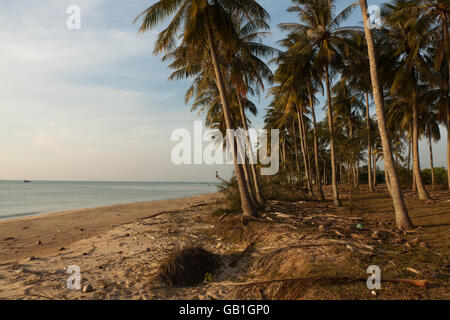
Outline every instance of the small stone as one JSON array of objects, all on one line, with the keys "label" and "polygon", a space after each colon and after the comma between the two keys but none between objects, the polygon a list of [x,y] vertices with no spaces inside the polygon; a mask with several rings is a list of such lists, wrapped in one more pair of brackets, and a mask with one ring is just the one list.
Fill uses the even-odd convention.
[{"label": "small stone", "polygon": [[93,288],[92,286],[88,284],[89,285],[85,285],[83,288],[83,292],[85,293],[88,293],[93,292]]},{"label": "small stone", "polygon": [[372,295],[377,296],[377,294],[375,290],[372,290],[371,293]]},{"label": "small stone", "polygon": [[130,235],[131,234],[127,233],[123,236],[126,237],[130,237]]},{"label": "small stone", "polygon": [[64,251],[65,249],[66,248],[62,247],[58,250],[60,251]]},{"label": "small stone", "polygon": [[419,248],[425,249],[429,249],[429,246],[424,242],[420,242],[419,246],[421,247]]},{"label": "small stone", "polygon": [[381,240],[381,239],[385,239],[385,235],[381,232],[377,230],[378,231],[374,231],[371,236],[372,239]]},{"label": "small stone", "polygon": [[151,249],[150,248],[146,248],[146,252],[151,252]]},{"label": "small stone", "polygon": [[410,242],[413,246],[417,246],[418,245],[420,241],[419,238],[416,238],[410,241]]},{"label": "small stone", "polygon": [[80,232],[83,232],[85,230],[82,228],[80,228]]},{"label": "small stone", "polygon": [[363,230],[364,228],[364,226],[360,223],[358,224],[357,224],[356,228],[359,230]]},{"label": "small stone", "polygon": [[40,245],[43,243],[39,240],[37,240],[36,243],[36,245]]},{"label": "small stone", "polygon": [[31,255],[28,259],[28,261],[33,261],[37,260],[36,257],[32,256]]},{"label": "small stone", "polygon": [[405,244],[405,248],[408,250],[411,250],[413,248],[411,244],[408,242]]},{"label": "small stone", "polygon": [[319,231],[324,232],[326,231],[326,227],[323,225],[321,225],[318,227]]}]

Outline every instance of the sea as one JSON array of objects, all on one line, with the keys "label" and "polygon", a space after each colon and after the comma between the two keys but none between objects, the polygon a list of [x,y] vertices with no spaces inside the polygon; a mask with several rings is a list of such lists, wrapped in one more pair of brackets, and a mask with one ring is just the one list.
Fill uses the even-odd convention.
[{"label": "sea", "polygon": [[164,200],[188,197],[216,192],[218,188],[216,183],[192,182],[94,182],[50,181],[32,181],[28,183],[21,181],[0,181],[0,220],[70,210],[99,207],[118,204],[125,204],[158,200]]}]

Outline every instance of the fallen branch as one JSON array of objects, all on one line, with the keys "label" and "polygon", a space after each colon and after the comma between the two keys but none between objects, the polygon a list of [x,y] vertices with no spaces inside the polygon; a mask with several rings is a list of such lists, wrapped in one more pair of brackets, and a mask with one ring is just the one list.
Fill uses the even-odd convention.
[{"label": "fallen branch", "polygon": [[428,280],[418,280],[400,279],[387,279],[383,281],[394,283],[404,283],[412,285],[423,288],[427,288],[430,281]]}]

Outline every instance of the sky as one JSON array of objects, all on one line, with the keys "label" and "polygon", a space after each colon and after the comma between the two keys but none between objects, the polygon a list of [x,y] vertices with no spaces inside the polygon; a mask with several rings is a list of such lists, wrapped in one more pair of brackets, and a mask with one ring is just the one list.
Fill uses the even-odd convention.
[{"label": "sky", "polygon": [[[171,151],[176,143],[171,141],[171,133],[178,128],[194,129],[194,121],[202,120],[204,116],[189,112],[191,107],[184,104],[184,94],[189,81],[167,81],[170,72],[159,56],[154,56],[152,52],[158,29],[144,34],[137,33],[138,25],[132,23],[136,16],[155,1],[136,0],[16,0],[0,2],[0,151],[0,180],[23,180],[132,181],[214,181],[216,171],[226,178],[232,173],[232,166],[175,166],[171,161]],[[271,15],[272,34],[266,41],[273,45],[284,36],[276,27],[280,22],[296,21],[295,15],[286,12],[286,8],[292,3],[288,0],[261,0],[260,2]],[[66,23],[69,16],[67,9],[71,4],[81,7],[81,30],[69,30]],[[254,128],[262,128],[264,111],[270,101],[263,97],[257,103],[260,115],[253,119]],[[435,148],[435,166],[445,166],[446,145],[441,141]],[[345,24],[362,25],[360,11],[358,9]],[[423,167],[429,166],[427,146],[422,142],[421,149]],[[339,0],[338,11],[350,4],[349,0]],[[382,3],[375,0],[368,5]],[[320,110],[319,119],[324,116]]]}]

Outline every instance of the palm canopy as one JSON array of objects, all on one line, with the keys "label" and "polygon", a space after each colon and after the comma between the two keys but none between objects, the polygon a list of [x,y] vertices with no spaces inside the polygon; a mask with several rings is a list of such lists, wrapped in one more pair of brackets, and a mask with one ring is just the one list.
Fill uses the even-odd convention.
[{"label": "palm canopy", "polygon": [[357,6],[357,2],[351,5],[336,15],[336,5],[337,1],[333,0],[293,0],[294,4],[287,11],[297,13],[301,21],[300,23],[283,23],[278,26],[283,30],[293,32],[304,35],[303,40],[298,42],[298,48],[304,47],[302,43],[308,42],[316,51],[315,56],[316,64],[320,63],[323,65],[332,63],[339,65],[342,60],[342,56],[346,49],[346,40],[357,34],[362,34],[363,29],[359,27],[342,27],[341,25],[349,16]]},{"label": "palm canopy", "polygon": [[154,52],[156,54],[161,52],[173,50],[181,39],[186,43],[197,44],[204,42],[207,37],[207,25],[216,30],[215,35],[223,41],[231,45],[235,42],[237,31],[233,28],[233,24],[231,20],[232,15],[238,13],[245,13],[245,18],[254,22],[247,27],[250,31],[252,26],[264,26],[269,17],[265,9],[254,0],[216,0],[212,1],[204,0],[160,0],[142,12],[134,21],[143,20],[139,31],[144,32],[154,28],[167,18],[173,17],[169,24],[159,35],[155,45]]}]

